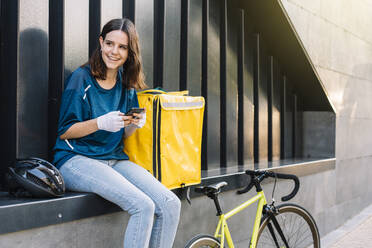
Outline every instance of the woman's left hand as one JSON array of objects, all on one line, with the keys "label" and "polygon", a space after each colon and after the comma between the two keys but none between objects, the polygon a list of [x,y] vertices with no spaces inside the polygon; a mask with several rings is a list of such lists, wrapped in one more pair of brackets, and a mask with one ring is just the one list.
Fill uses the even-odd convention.
[{"label": "woman's left hand", "polygon": [[145,125],[146,121],[146,111],[144,112],[139,114],[135,113],[133,115],[133,119],[131,120],[131,124],[135,125],[137,128],[141,128]]}]

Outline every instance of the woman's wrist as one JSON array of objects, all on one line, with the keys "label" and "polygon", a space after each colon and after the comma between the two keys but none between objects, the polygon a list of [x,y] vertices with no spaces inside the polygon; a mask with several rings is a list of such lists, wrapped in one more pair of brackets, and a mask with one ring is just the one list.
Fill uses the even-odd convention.
[{"label": "woman's wrist", "polygon": [[97,122],[97,118],[93,119],[76,123],[71,126],[65,133],[60,136],[60,139],[72,139],[84,137],[99,130],[98,127]]}]

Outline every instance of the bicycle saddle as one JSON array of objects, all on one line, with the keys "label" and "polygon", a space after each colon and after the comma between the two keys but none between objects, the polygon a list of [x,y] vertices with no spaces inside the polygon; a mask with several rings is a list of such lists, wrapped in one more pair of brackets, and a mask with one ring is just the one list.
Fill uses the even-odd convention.
[{"label": "bicycle saddle", "polygon": [[195,192],[206,194],[206,195],[212,193],[212,194],[216,194],[220,193],[221,189],[222,188],[227,185],[228,185],[228,183],[224,181],[205,186],[199,186],[195,188]]}]

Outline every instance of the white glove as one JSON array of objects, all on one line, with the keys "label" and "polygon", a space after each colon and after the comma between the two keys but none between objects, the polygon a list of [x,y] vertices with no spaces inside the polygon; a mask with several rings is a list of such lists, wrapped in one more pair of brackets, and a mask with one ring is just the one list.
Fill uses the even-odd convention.
[{"label": "white glove", "polygon": [[99,130],[103,130],[111,132],[117,132],[122,128],[124,128],[124,124],[123,115],[120,111],[112,111],[97,118],[97,125]]},{"label": "white glove", "polygon": [[141,114],[141,118],[142,117],[139,121],[137,125],[134,125],[138,128],[141,128],[145,125],[146,121],[146,112],[145,112]]}]

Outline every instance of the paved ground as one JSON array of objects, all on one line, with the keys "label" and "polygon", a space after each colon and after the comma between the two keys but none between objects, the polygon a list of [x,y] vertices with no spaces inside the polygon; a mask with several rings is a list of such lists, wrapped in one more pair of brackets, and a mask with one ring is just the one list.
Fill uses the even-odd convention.
[{"label": "paved ground", "polygon": [[359,214],[348,221],[342,226],[336,230],[323,237],[321,241],[322,245],[321,248],[372,248],[372,204]]}]

